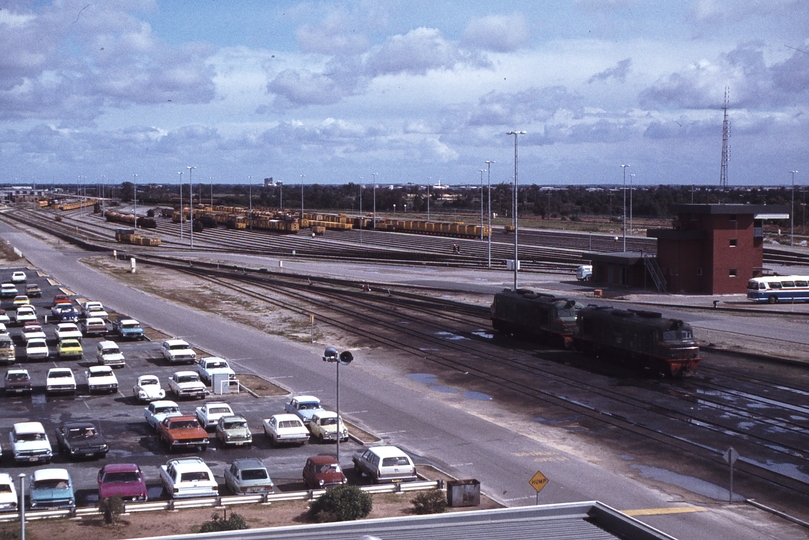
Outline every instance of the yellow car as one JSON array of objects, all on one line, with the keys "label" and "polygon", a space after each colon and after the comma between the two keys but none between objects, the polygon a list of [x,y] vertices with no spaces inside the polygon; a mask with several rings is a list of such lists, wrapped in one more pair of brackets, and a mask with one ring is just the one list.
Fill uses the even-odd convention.
[{"label": "yellow car", "polygon": [[60,340],[57,349],[59,358],[81,358],[83,354],[83,349],[81,343],[76,339],[71,338]]},{"label": "yellow car", "polygon": [[25,295],[16,295],[13,301],[13,305],[16,307],[23,305],[27,305],[30,304],[29,296]]}]

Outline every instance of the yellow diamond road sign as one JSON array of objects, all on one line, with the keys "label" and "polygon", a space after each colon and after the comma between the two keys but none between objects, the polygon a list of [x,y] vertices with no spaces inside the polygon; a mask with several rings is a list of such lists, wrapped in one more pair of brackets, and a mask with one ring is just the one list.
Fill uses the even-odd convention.
[{"label": "yellow diamond road sign", "polygon": [[538,493],[549,483],[548,479],[538,470],[532,477],[529,481],[530,484],[536,491]]}]

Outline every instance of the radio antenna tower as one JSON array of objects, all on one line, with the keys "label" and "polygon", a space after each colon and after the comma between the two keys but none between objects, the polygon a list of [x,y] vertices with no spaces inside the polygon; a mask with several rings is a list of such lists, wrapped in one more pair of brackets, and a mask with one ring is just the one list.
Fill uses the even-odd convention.
[{"label": "radio antenna tower", "polygon": [[728,189],[728,164],[730,157],[730,148],[729,144],[730,132],[730,122],[728,118],[729,98],[729,88],[725,87],[725,97],[723,109],[722,149],[721,156],[720,185],[722,189]]}]

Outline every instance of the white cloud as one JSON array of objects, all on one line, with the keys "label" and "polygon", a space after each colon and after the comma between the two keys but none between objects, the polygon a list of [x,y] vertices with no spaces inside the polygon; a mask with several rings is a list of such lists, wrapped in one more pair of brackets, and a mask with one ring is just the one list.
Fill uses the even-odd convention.
[{"label": "white cloud", "polygon": [[461,43],[466,48],[492,51],[502,53],[514,51],[527,45],[530,39],[530,31],[525,17],[521,14],[511,15],[491,15],[470,21],[463,33]]}]

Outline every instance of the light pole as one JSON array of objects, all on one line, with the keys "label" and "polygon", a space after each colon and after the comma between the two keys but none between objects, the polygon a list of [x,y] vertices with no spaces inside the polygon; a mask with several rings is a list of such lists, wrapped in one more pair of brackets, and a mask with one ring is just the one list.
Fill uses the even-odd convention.
[{"label": "light pole", "polygon": [[283,183],[279,180],[277,183],[280,189],[280,209],[283,214]]},{"label": "light pole", "polygon": [[211,177],[209,177],[210,183],[210,202],[211,210],[213,213],[213,178]]},{"label": "light pole", "polygon": [[483,225],[484,197],[483,182],[482,184],[484,169],[480,169],[480,193],[481,197],[480,208],[480,231],[481,229],[480,239],[483,240],[484,230]]},{"label": "light pole", "polygon": [[135,228],[137,231],[137,187],[136,182],[137,174],[133,174],[133,198],[134,202],[133,211],[133,215]]},{"label": "light pole", "polygon": [[636,174],[630,174],[630,222],[629,229],[631,233],[633,230],[633,181]]},{"label": "light pole", "polygon": [[179,211],[180,219],[180,236],[181,242],[183,241],[184,221],[184,213],[182,193],[183,191],[183,185],[182,180],[183,170],[178,172],[180,187],[180,207]]},{"label": "light pole", "polygon": [[26,475],[23,473],[19,473],[18,477],[20,481],[20,499],[19,503],[20,515],[20,540],[25,540],[26,536],[25,531],[25,524],[26,526],[25,517],[25,479]]},{"label": "light pole", "polygon": [[304,214],[304,174],[300,174],[301,182],[301,211],[300,220],[303,220]]},{"label": "light pole", "polygon": [[427,190],[427,221],[430,221],[430,191],[429,189],[430,185],[431,177],[428,177]]},{"label": "light pole", "polygon": [[487,164],[487,202],[488,206],[487,211],[488,219],[487,217],[488,241],[488,268],[491,268],[491,233],[492,235],[491,226],[491,186],[490,177],[491,165],[494,161],[488,160],[484,162]]},{"label": "light pole", "polygon": [[190,247],[193,248],[194,246],[193,240],[194,236],[193,223],[193,193],[192,172],[196,167],[190,166],[185,167],[189,170],[189,203],[190,225]]},{"label": "light pole", "polygon": [[527,133],[524,131],[511,131],[506,134],[514,136],[514,183],[513,204],[514,248],[514,263],[513,288],[516,292],[518,288],[518,268],[519,264],[518,253],[518,218],[517,214],[518,204],[518,198],[517,194],[518,188],[518,135]]},{"label": "light pole", "polygon": [[323,361],[336,364],[336,407],[337,419],[336,454],[338,465],[340,458],[340,441],[342,433],[341,426],[339,390],[339,369],[340,365],[347,365],[351,363],[353,359],[353,354],[349,351],[345,351],[340,353],[333,347],[329,347],[324,350]]},{"label": "light pole", "polygon": [[623,238],[623,252],[626,252],[626,168],[630,166],[629,164],[622,164],[621,166],[623,170],[623,216],[622,220]]},{"label": "light pole", "polygon": [[374,178],[373,193],[373,229],[376,230],[376,197],[377,177],[378,173],[372,173]]},{"label": "light pole", "polygon": [[252,176],[248,176],[249,190],[249,213],[248,217],[249,225],[250,230],[252,231]]},{"label": "light pole", "polygon": [[790,219],[790,246],[794,246],[794,205],[795,183],[795,175],[798,171],[796,170],[790,171],[792,178],[792,193]]},{"label": "light pole", "polygon": [[363,239],[362,240],[363,225],[362,202],[362,197],[363,187],[362,180],[364,179],[360,176],[359,193],[359,216],[360,242],[362,245]]}]

